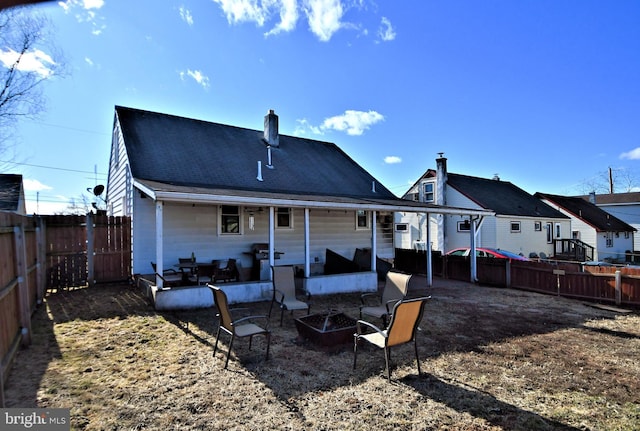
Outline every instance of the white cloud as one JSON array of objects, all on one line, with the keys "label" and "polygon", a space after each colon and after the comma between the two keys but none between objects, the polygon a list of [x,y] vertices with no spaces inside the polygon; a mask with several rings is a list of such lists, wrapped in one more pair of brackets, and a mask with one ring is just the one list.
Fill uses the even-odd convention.
[{"label": "white cloud", "polygon": [[73,11],[78,22],[88,22],[93,26],[92,33],[94,35],[100,35],[107,26],[103,24],[101,25],[97,23],[98,19],[96,11],[102,8],[105,4],[104,0],[68,0],[66,1],[59,1],[58,5],[64,9],[65,13],[69,13]]},{"label": "white cloud", "polygon": [[186,22],[189,26],[192,26],[194,21],[193,22],[193,17],[189,9],[188,9],[183,6],[179,7],[179,12],[182,20]]},{"label": "white cloud", "polygon": [[[261,27],[274,16],[278,15],[280,20],[273,28],[264,34],[268,36],[282,32],[289,32],[294,30],[300,15],[299,10],[303,11],[307,19],[310,31],[316,35],[321,41],[329,41],[333,34],[340,29],[351,26],[342,22],[345,7],[342,0],[217,0],[213,0],[222,10],[230,24],[235,24],[247,22],[252,22]],[[350,7],[361,7],[360,2],[354,2]]]},{"label": "white cloud", "polygon": [[322,41],[329,41],[333,34],[342,27],[341,19],[344,12],[342,7],[342,3],[338,0],[306,0],[304,10],[306,14],[311,31]]},{"label": "white cloud", "polygon": [[27,191],[35,191],[52,190],[52,187],[43,184],[37,180],[33,179],[28,179],[24,178],[23,181],[24,190]]},{"label": "white cloud", "polygon": [[264,23],[268,14],[268,10],[271,3],[258,4],[258,0],[212,0],[216,3],[219,4],[226,16],[229,23],[234,24],[244,22],[255,22],[260,26],[264,25]]},{"label": "white cloud", "polygon": [[264,35],[267,36],[274,34],[277,34],[281,32],[289,32],[294,30],[299,16],[298,11],[297,0],[280,0],[281,4],[279,13],[280,15],[280,22],[271,30]]},{"label": "white cloud", "polygon": [[317,135],[321,135],[323,134],[322,130],[318,127],[310,124],[307,119],[300,119],[296,120],[297,124],[293,134],[297,136],[304,135],[310,133]]},{"label": "white cloud", "polygon": [[628,152],[623,153],[619,156],[621,159],[636,160],[640,159],[640,147],[638,147]]},{"label": "white cloud", "polygon": [[390,21],[386,17],[382,17],[380,26],[378,31],[378,35],[382,41],[391,41],[395,39],[396,35]]},{"label": "white cloud", "polygon": [[85,56],[85,61],[89,66],[93,66],[94,64],[94,62],[90,59],[92,58],[86,57]]},{"label": "white cloud", "polygon": [[388,156],[384,158],[384,162],[388,164],[397,164],[402,162],[402,160],[400,157],[396,156]]},{"label": "white cloud", "polygon": [[184,71],[179,72],[180,77],[183,81],[186,76],[190,77],[200,85],[206,89],[210,86],[210,79],[199,70],[192,70],[188,69],[186,72]]},{"label": "white cloud", "polygon": [[85,10],[98,9],[102,8],[104,5],[104,0],[69,0],[65,1],[61,1],[57,3],[67,12],[74,8],[80,8]]},{"label": "white cloud", "polygon": [[49,55],[40,50],[36,50],[22,54],[19,53],[11,49],[6,51],[0,50],[0,62],[7,68],[14,66],[19,61],[17,65],[17,69],[23,72],[35,72],[43,78],[49,77],[52,73],[50,66],[54,66],[56,64]]},{"label": "white cloud", "polygon": [[324,130],[329,129],[340,131],[346,131],[347,134],[352,135],[361,135],[373,125],[384,120],[384,116],[375,111],[367,111],[369,112],[351,110],[347,110],[344,114],[325,119],[320,128]]}]

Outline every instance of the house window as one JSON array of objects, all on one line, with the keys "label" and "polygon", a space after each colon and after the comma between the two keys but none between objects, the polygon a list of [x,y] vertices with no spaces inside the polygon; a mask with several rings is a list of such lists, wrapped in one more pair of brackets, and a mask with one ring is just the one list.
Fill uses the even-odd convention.
[{"label": "house window", "polygon": [[396,223],[395,226],[395,231],[400,233],[404,233],[408,232],[408,223]]},{"label": "house window", "polygon": [[556,223],[555,226],[555,238],[557,239],[561,238],[561,225],[560,223]]},{"label": "house window", "polygon": [[572,231],[572,239],[580,240],[580,231]]},{"label": "house window", "polygon": [[542,223],[540,221],[536,221],[535,223],[534,221],[534,230],[537,231],[542,231]]},{"label": "house window", "polygon": [[630,233],[628,232],[624,232],[624,237],[625,239],[629,239],[630,237]]},{"label": "house window", "polygon": [[276,210],[276,228],[285,229],[293,229],[293,224],[292,213],[291,208],[282,208],[278,207]]},{"label": "house window", "polygon": [[457,222],[457,231],[460,232],[468,232],[470,231],[470,227],[471,225],[469,220],[463,220],[465,221],[461,221]]},{"label": "house window", "polygon": [[546,240],[549,244],[553,243],[553,224],[551,223],[547,223],[546,226]]},{"label": "house window", "polygon": [[369,222],[369,212],[365,210],[357,210],[356,213],[356,229],[368,229],[370,225]]},{"label": "house window", "polygon": [[605,236],[606,240],[605,245],[608,249],[609,248],[613,247],[613,236],[611,232],[607,232]]},{"label": "house window", "polygon": [[510,229],[511,233],[519,233],[521,230],[521,223],[516,221],[512,221],[510,224]]},{"label": "house window", "polygon": [[429,182],[423,184],[424,202],[427,203],[432,203],[435,201],[434,184],[435,183]]},{"label": "house window", "polygon": [[240,208],[237,206],[226,206],[224,205],[220,207],[220,234],[241,234],[240,213]]}]

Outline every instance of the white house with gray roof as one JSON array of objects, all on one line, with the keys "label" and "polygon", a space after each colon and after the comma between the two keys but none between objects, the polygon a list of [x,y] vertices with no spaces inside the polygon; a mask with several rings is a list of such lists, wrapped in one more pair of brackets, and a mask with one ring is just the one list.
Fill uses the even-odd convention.
[{"label": "white house with gray roof", "polygon": [[527,257],[534,255],[552,256],[554,252],[554,240],[570,236],[571,224],[570,218],[508,181],[503,181],[498,178],[488,179],[447,172],[447,159],[441,156],[436,161],[437,168],[427,170],[404,194],[403,198],[411,201],[481,210],[493,211],[494,215],[482,217],[471,214],[448,215],[436,214],[425,215],[399,212],[396,216],[396,246],[400,248],[425,249],[427,240],[426,219],[430,224],[429,240],[433,250],[438,250],[444,253],[459,247],[469,247],[470,235],[475,231],[475,246],[509,250]]},{"label": "white house with gray roof", "polygon": [[[264,118],[264,130],[254,130],[165,114],[118,106],[115,112],[107,194],[108,212],[113,215],[129,215],[132,220],[132,265],[134,274],[152,273],[151,262],[155,262],[158,275],[175,265],[179,259],[194,255],[199,263],[234,258],[243,269],[239,282],[225,288],[230,301],[255,301],[271,297],[269,265],[290,265],[298,267],[304,277],[304,288],[312,294],[348,291],[373,291],[377,290],[376,257],[393,260],[393,213],[397,211],[460,214],[461,209],[407,201],[398,198],[334,144],[279,134],[277,115],[271,110]],[[345,275],[324,275],[327,249],[349,260],[362,249],[373,250],[368,271]],[[209,289],[192,288],[190,294],[173,292],[170,304],[162,305],[158,292],[167,298],[161,277],[156,278],[157,289],[153,290],[157,308],[212,305]],[[480,208],[463,211],[476,216],[489,213]],[[256,262],[255,245],[260,245],[262,261]]]}]

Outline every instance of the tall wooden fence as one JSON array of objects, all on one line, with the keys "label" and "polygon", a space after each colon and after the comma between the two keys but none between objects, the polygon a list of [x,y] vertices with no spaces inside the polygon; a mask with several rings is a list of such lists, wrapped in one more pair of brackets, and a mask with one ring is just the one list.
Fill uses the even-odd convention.
[{"label": "tall wooden fence", "polygon": [[[640,268],[619,266],[590,266],[572,262],[548,261],[510,261],[505,259],[485,258],[477,258],[477,282],[481,284],[514,288],[551,294],[578,299],[638,307],[640,303]],[[470,281],[471,275],[469,257],[443,256],[438,252],[432,252],[433,273],[451,279]],[[414,273],[426,273],[426,255],[424,251],[396,249],[395,267],[401,270]]]},{"label": "tall wooden fence", "polygon": [[89,216],[22,216],[10,213],[0,212],[0,298],[0,407],[4,407],[4,386],[11,364],[20,345],[28,345],[31,341],[31,315],[49,290],[127,280],[131,275],[131,260],[130,219],[125,217]]}]

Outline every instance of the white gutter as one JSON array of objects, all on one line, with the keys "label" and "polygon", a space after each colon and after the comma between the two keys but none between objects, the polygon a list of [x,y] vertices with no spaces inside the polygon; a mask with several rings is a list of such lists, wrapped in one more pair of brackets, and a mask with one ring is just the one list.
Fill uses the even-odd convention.
[{"label": "white gutter", "polygon": [[181,202],[215,204],[247,205],[268,207],[273,205],[278,206],[308,208],[339,209],[364,209],[372,211],[393,211],[422,213],[427,212],[440,214],[482,216],[496,215],[491,211],[462,208],[430,206],[426,207],[409,206],[368,202],[364,198],[362,203],[346,202],[334,202],[292,199],[276,199],[272,198],[205,194],[196,193],[155,191],[135,180],[134,186],[154,200],[169,202]]}]

